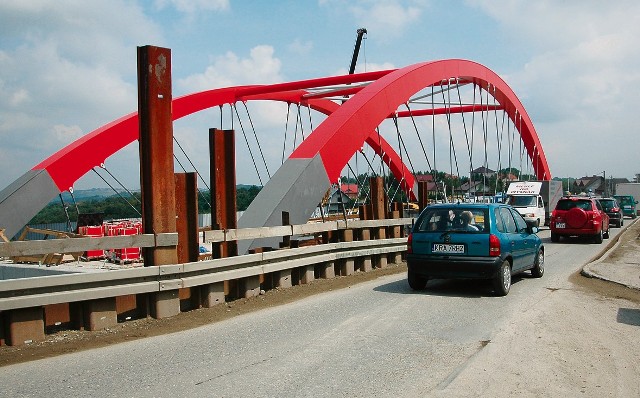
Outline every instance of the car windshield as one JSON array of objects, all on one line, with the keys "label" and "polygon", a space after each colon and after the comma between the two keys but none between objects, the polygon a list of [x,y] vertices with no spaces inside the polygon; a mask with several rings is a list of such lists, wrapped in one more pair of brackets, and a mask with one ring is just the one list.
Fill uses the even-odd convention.
[{"label": "car windshield", "polygon": [[633,204],[633,200],[628,196],[624,196],[617,198],[620,203],[624,205],[627,204]]},{"label": "car windshield", "polygon": [[569,210],[576,207],[585,210],[592,210],[592,205],[590,200],[582,200],[564,199],[566,200],[561,200],[557,203],[556,210]]},{"label": "car windshield", "polygon": [[455,207],[451,208],[447,207],[441,207],[437,208],[427,208],[419,219],[414,230],[422,232],[448,232],[453,231],[457,232],[478,233],[487,233],[489,229],[488,208],[484,207],[469,208]]},{"label": "car windshield", "polygon": [[601,199],[600,202],[605,211],[607,211],[615,207],[616,207],[617,204],[615,200],[611,199]]},{"label": "car windshield", "polygon": [[537,205],[536,196],[510,196],[507,201],[507,205],[508,204],[514,207],[534,207]]}]

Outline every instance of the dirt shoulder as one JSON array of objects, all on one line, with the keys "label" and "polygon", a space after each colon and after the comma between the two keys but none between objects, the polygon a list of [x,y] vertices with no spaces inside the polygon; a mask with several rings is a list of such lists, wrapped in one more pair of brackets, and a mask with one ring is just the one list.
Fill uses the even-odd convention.
[{"label": "dirt shoulder", "polygon": [[475,397],[479,396],[496,397],[636,397],[640,396],[640,364],[637,359],[640,355],[638,341],[640,322],[638,305],[640,296],[637,291],[599,280],[586,278],[576,273],[563,287],[549,290],[539,304],[522,313],[512,322],[499,331],[453,382],[440,391],[434,392],[437,397]]}]

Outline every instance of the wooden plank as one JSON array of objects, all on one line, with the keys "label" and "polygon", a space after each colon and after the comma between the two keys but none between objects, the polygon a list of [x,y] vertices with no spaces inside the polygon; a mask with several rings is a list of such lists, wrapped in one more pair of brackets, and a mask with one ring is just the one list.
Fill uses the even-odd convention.
[{"label": "wooden plank", "polygon": [[177,233],[164,233],[155,235],[150,234],[138,235],[128,235],[97,237],[87,237],[40,240],[23,241],[19,241],[0,243],[0,256],[5,257],[13,257],[28,256],[55,253],[82,253],[88,250],[105,249],[115,249],[133,247],[152,247],[173,246],[177,245],[178,237]]},{"label": "wooden plank", "polygon": [[226,230],[226,240],[236,240],[253,239],[273,237],[288,236],[292,235],[292,225],[286,225],[284,226],[262,227],[251,228],[235,229]]}]

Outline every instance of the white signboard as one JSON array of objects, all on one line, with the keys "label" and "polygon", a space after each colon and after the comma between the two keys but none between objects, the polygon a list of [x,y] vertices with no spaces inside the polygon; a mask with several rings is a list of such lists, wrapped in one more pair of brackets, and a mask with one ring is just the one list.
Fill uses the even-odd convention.
[{"label": "white signboard", "polygon": [[514,182],[509,185],[507,192],[507,195],[538,195],[541,189],[542,183],[540,182]]}]

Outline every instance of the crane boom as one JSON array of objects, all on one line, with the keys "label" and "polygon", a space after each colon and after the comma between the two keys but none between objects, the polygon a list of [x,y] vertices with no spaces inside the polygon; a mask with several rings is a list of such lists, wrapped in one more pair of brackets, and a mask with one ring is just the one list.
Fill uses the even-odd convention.
[{"label": "crane boom", "polygon": [[353,54],[349,70],[349,74],[353,74],[354,73],[361,44],[363,36],[368,32],[365,28],[359,28],[357,31],[357,37]]}]

